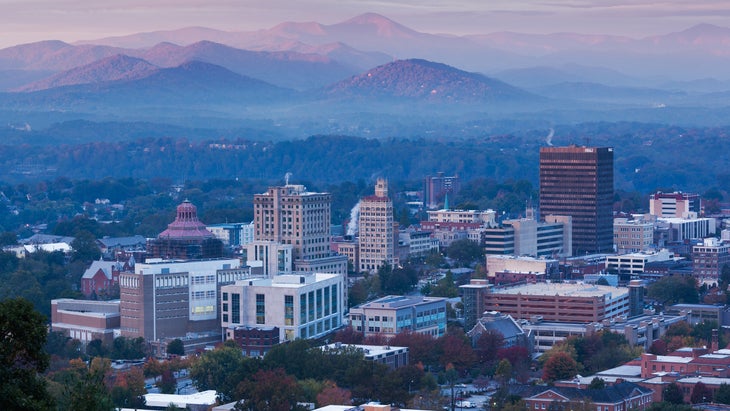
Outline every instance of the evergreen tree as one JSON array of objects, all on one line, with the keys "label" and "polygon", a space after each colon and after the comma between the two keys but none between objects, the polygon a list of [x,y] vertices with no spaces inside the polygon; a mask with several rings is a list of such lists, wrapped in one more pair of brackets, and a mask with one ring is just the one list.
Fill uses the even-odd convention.
[{"label": "evergreen tree", "polygon": [[47,391],[45,380],[39,375],[46,370],[49,364],[49,358],[44,349],[47,333],[45,320],[41,314],[34,310],[32,304],[26,300],[18,298],[4,301],[0,301],[0,409],[11,410],[17,409],[28,410],[45,410],[53,408],[53,401]]}]

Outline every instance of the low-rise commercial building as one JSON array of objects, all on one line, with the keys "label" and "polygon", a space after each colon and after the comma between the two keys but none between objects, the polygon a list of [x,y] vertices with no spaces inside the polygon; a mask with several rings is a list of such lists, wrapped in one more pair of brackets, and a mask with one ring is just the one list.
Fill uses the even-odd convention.
[{"label": "low-rise commercial building", "polygon": [[386,365],[393,370],[409,364],[409,352],[408,347],[384,346],[350,344],[334,343],[320,347],[327,352],[337,353],[343,350],[356,350],[362,352],[363,356],[366,360]]},{"label": "low-rise commercial building", "polygon": [[114,338],[119,331],[120,323],[120,300],[108,301],[80,300],[72,299],[53,299],[51,303],[51,330],[64,333],[68,337],[87,343],[97,339],[106,344],[111,344]]},{"label": "low-rise commercial building", "polygon": [[492,289],[485,296],[485,311],[497,311],[510,315],[516,319],[524,319],[529,320],[534,317],[542,317],[544,321],[582,323],[600,322],[604,320],[622,316],[627,317],[630,312],[630,304],[629,289],[609,286],[563,283],[539,283]]},{"label": "low-rise commercial building", "polygon": [[349,316],[350,324],[354,330],[363,333],[365,337],[378,334],[387,337],[393,337],[404,330],[430,335],[434,337],[444,336],[446,329],[446,299],[437,297],[411,296],[399,296],[389,295],[350,309]]},{"label": "low-rise commercial building", "polygon": [[281,341],[291,341],[298,338],[319,338],[341,327],[343,323],[345,290],[344,277],[338,274],[312,273],[297,274],[276,276],[272,278],[243,280],[221,288],[221,325],[227,339],[233,339],[235,327],[279,327]]}]

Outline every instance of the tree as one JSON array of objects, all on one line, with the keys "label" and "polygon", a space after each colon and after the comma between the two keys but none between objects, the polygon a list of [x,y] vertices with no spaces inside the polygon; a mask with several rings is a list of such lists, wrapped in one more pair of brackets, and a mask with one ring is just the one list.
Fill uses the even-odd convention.
[{"label": "tree", "polygon": [[548,359],[543,368],[543,380],[547,382],[553,382],[557,380],[574,378],[578,371],[578,366],[576,361],[569,355],[563,352],[557,352]]},{"label": "tree", "polygon": [[177,380],[174,375],[172,371],[168,366],[162,373],[161,378],[157,386],[160,388],[161,393],[166,394],[174,394],[176,390],[177,384]]},{"label": "tree", "polygon": [[45,380],[39,375],[46,370],[49,364],[49,356],[44,350],[47,332],[45,320],[41,314],[34,310],[32,304],[26,300],[18,298],[0,301],[0,409],[46,410],[54,408],[53,401],[47,390]]},{"label": "tree", "polygon": [[591,381],[590,385],[587,387],[590,389],[601,389],[605,388],[605,382],[602,378],[598,377],[594,377]]},{"label": "tree", "polygon": [[475,351],[478,361],[483,365],[487,365],[493,363],[497,358],[497,354],[504,344],[504,336],[499,331],[488,329],[480,334],[475,344]]},{"label": "tree", "polygon": [[473,349],[469,340],[460,328],[457,331],[448,333],[437,340],[437,351],[439,355],[439,361],[444,368],[448,364],[452,364],[458,371],[463,372],[473,367],[476,359]]},{"label": "tree", "polygon": [[693,404],[712,402],[713,398],[712,392],[707,385],[700,381],[694,385],[691,394],[690,398],[690,402]]},{"label": "tree", "polygon": [[431,286],[429,295],[439,297],[453,298],[458,296],[459,290],[455,283],[452,271],[451,270],[447,270],[444,277],[437,282],[435,286]]},{"label": "tree", "polygon": [[338,387],[337,384],[331,381],[326,381],[325,386],[322,390],[316,397],[316,402],[318,407],[323,407],[329,405],[350,405],[352,401],[352,395],[349,390]]},{"label": "tree", "polygon": [[143,371],[138,367],[130,369],[128,372],[119,374],[112,389],[111,394],[114,405],[120,408],[142,408],[145,404],[144,394],[146,393],[145,382]]},{"label": "tree", "polygon": [[167,354],[170,355],[176,355],[181,356],[185,355],[184,346],[183,341],[177,338],[168,343],[167,348]]},{"label": "tree", "polygon": [[109,350],[104,345],[101,339],[95,339],[88,343],[86,349],[86,354],[91,357],[104,357],[108,355]]},{"label": "tree", "polygon": [[658,340],[654,340],[648,350],[649,353],[656,355],[666,355],[668,352],[667,348],[667,344],[664,340],[660,339],[656,339]]},{"label": "tree", "polygon": [[240,381],[244,380],[259,368],[261,360],[244,357],[240,349],[225,345],[212,351],[207,351],[193,363],[190,369],[190,376],[197,389],[201,391],[205,390],[214,389],[218,392],[222,402],[228,402],[234,399],[236,388]]},{"label": "tree", "polygon": [[115,409],[111,395],[106,386],[105,379],[107,372],[111,369],[111,365],[108,359],[104,359],[97,357],[92,360],[88,367],[82,362],[76,365],[76,369],[78,373],[78,377],[75,382],[71,387],[68,397],[68,409],[76,411],[110,411]]},{"label": "tree", "polygon": [[596,285],[600,285],[609,286],[608,280],[604,277],[600,277],[596,282]]},{"label": "tree", "polygon": [[728,292],[728,285],[730,285],[730,265],[726,264],[723,264],[719,280],[719,285],[720,289],[724,292]]},{"label": "tree", "polygon": [[495,377],[497,378],[501,385],[507,384],[512,377],[512,372],[513,372],[511,363],[506,359],[502,359],[498,364],[495,371]]},{"label": "tree", "polygon": [[682,390],[674,381],[666,386],[662,392],[663,401],[673,404],[684,404],[684,398]]},{"label": "tree", "polygon": [[674,275],[664,277],[650,285],[647,289],[647,296],[656,300],[663,304],[686,303],[695,303],[699,302],[699,296],[696,281],[693,276],[686,276]]},{"label": "tree", "polygon": [[361,344],[363,341],[363,333],[355,331],[353,327],[348,325],[336,332],[333,338],[333,341],[342,343],[347,344]]},{"label": "tree", "polygon": [[251,378],[241,382],[236,389],[237,397],[245,399],[242,404],[239,402],[234,409],[238,410],[259,411],[288,411],[297,409],[297,402],[301,392],[295,378],[285,373],[283,369],[279,368],[273,370],[260,370],[251,376]]},{"label": "tree", "polygon": [[715,393],[714,401],[723,404],[730,404],[730,385],[723,383],[718,388]]},{"label": "tree", "polygon": [[685,404],[678,404],[672,403],[665,401],[660,402],[653,402],[646,411],[694,411],[694,409],[691,405]]},{"label": "tree", "polygon": [[409,351],[409,359],[411,363],[416,364],[420,363],[427,366],[436,366],[438,363],[438,357],[436,353],[436,340],[431,335],[414,332],[410,330],[404,330],[394,336],[389,342],[390,345],[408,347]]},{"label": "tree", "polygon": [[99,259],[101,255],[101,252],[96,242],[95,236],[91,232],[84,230],[80,230],[76,235],[75,239],[72,241],[71,246],[73,250],[73,260],[78,260],[88,262]]},{"label": "tree", "polygon": [[480,245],[476,242],[468,239],[461,239],[453,242],[447,249],[447,256],[457,262],[461,266],[468,266],[474,262],[481,261],[484,256],[484,251]]}]

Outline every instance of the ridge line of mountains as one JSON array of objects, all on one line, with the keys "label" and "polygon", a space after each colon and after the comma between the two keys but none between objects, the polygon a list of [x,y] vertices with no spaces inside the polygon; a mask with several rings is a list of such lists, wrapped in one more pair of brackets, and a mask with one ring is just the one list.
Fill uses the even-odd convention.
[{"label": "ridge line of mountains", "polygon": [[0,107],[7,112],[73,112],[84,118],[114,114],[115,118],[154,119],[156,115],[186,117],[196,115],[223,118],[334,116],[339,113],[374,112],[403,115],[415,109],[451,115],[480,112],[491,115],[519,117],[538,112],[545,118],[625,119],[634,120],[690,119],[704,121],[691,111],[709,108],[708,121],[718,122],[730,106],[730,74],[725,69],[730,61],[730,29],[706,24],[673,33],[636,39],[617,36],[564,33],[537,35],[504,32],[465,36],[450,36],[418,32],[382,16],[368,13],[337,24],[283,23],[265,31],[231,32],[200,28],[144,33],[72,44],[51,40],[0,49]]}]

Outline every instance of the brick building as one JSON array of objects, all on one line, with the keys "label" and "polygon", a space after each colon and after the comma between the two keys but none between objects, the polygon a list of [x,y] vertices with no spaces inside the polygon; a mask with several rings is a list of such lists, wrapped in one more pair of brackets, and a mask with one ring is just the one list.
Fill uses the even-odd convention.
[{"label": "brick building", "polygon": [[607,286],[580,284],[558,283],[540,283],[501,288],[494,288],[485,294],[484,310],[489,311],[497,311],[510,315],[514,318],[529,320],[536,315],[547,321],[586,323],[597,322],[621,316],[628,316],[630,312],[630,302],[629,289]]},{"label": "brick building", "polygon": [[97,339],[106,344],[112,344],[115,332],[120,326],[120,301],[101,301],[66,299],[56,299],[51,301],[51,330],[64,333],[68,337],[84,342],[89,342]]}]

